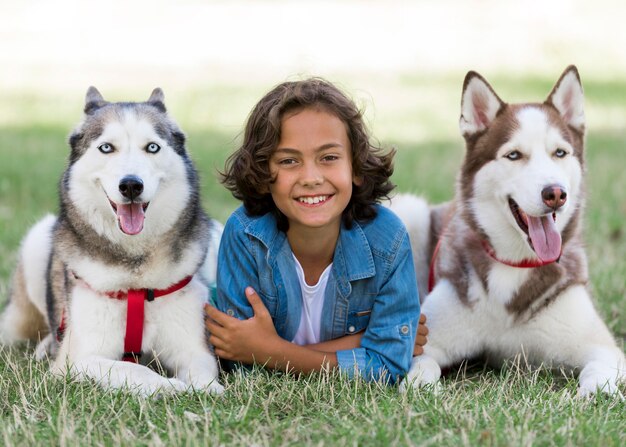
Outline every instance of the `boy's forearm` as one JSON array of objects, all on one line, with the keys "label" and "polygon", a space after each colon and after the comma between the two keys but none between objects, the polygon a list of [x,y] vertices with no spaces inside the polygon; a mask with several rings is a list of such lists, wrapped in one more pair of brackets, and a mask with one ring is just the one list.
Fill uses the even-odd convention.
[{"label": "boy's forearm", "polygon": [[313,349],[307,346],[300,346],[282,339],[280,343],[275,345],[266,352],[263,356],[265,358],[256,358],[255,362],[261,364],[270,369],[292,372],[307,373],[336,368],[338,365],[337,357],[335,352],[322,351]]},{"label": "boy's forearm", "polygon": [[363,332],[361,332],[356,334],[343,336],[336,339],[330,340],[323,342],[312,344],[305,346],[308,348],[316,351],[329,352],[333,353],[338,351],[354,349],[360,347]]}]

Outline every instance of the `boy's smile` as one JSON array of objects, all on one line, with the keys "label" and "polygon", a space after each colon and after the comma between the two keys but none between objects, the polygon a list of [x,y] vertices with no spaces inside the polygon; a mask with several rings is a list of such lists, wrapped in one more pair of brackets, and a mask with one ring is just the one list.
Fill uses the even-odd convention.
[{"label": "boy's smile", "polygon": [[350,201],[354,179],[352,170],[351,147],[345,125],[338,117],[319,108],[305,108],[294,113],[286,114],[281,121],[281,137],[277,147],[270,159],[269,163],[274,182],[270,184],[270,192],[276,205],[289,221],[289,231],[307,231],[314,228],[327,230],[338,233],[342,214]]},{"label": "boy's smile", "polygon": [[316,196],[303,196],[297,199],[302,203],[307,205],[311,205],[311,206],[325,203],[331,196],[325,195],[320,195]]}]

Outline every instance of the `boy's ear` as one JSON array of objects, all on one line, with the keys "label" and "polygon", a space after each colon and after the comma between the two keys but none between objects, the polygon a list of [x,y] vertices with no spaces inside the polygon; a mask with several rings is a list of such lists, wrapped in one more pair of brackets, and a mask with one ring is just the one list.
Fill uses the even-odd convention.
[{"label": "boy's ear", "polygon": [[352,181],[354,185],[359,186],[359,187],[363,185],[364,182],[363,177],[359,176],[354,176],[353,174],[353,179]]}]

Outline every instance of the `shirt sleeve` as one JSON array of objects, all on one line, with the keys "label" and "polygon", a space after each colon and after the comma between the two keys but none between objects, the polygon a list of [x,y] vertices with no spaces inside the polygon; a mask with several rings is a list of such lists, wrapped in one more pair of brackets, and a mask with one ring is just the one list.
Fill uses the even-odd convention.
[{"label": "shirt sleeve", "polygon": [[253,310],[245,296],[245,288],[249,286],[259,291],[259,282],[256,263],[252,250],[253,244],[251,244],[242,224],[237,216],[233,214],[226,223],[220,244],[218,256],[216,307],[222,312],[240,319],[247,319],[253,317]]},{"label": "shirt sleeve", "polygon": [[369,322],[361,341],[361,347],[355,349],[340,351],[336,353],[340,369],[352,377],[358,374],[367,380],[382,380],[389,383],[395,383],[405,376],[410,368],[420,311],[419,296],[412,254],[407,233],[403,231],[404,235],[400,239],[395,258],[391,265],[384,282],[374,302]]}]

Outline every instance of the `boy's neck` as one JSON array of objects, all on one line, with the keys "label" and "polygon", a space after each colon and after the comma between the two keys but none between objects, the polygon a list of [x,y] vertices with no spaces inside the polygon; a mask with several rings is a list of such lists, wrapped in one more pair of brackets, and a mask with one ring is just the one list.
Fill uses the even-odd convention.
[{"label": "boy's neck", "polygon": [[323,272],[332,262],[339,234],[339,227],[334,231],[328,231],[328,228],[321,229],[309,228],[305,230],[290,228],[287,232],[287,237],[292,251],[294,255],[298,260],[304,272],[306,283],[310,285],[317,284],[319,278]]}]

